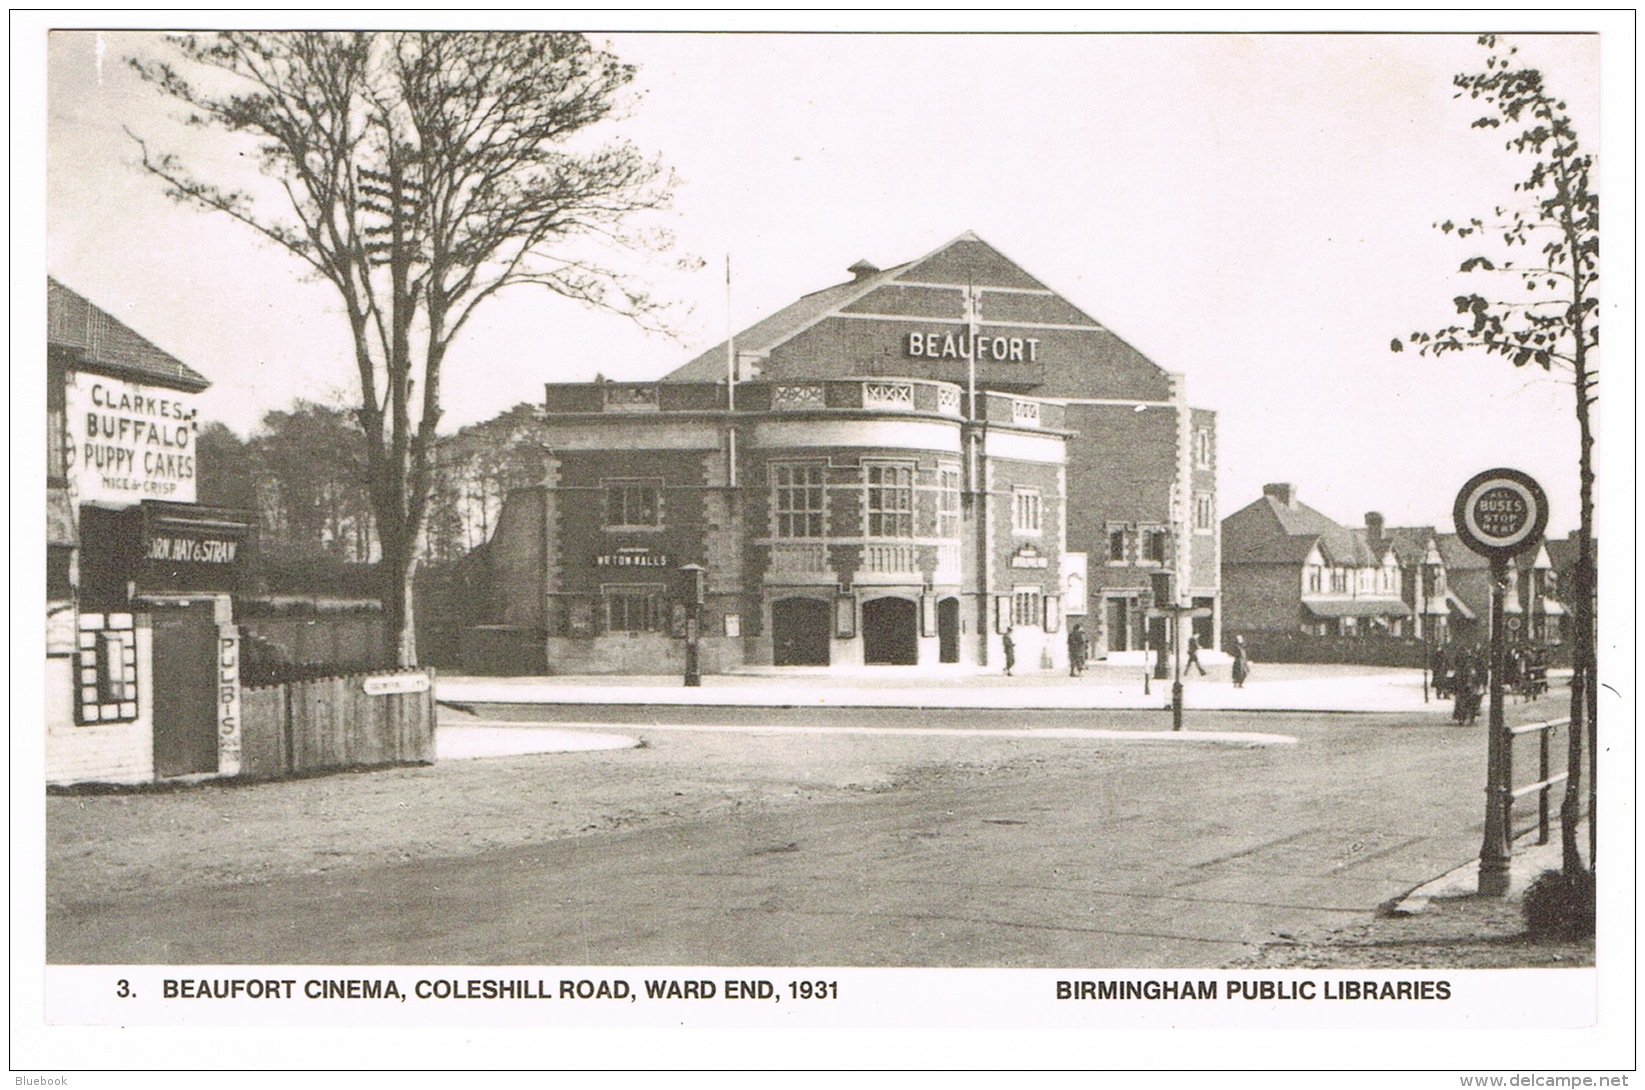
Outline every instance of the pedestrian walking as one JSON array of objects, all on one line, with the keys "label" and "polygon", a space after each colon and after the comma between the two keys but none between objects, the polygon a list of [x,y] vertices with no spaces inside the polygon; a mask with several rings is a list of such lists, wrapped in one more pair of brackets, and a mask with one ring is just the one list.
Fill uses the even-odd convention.
[{"label": "pedestrian walking", "polygon": [[1454,683],[1451,674],[1452,663],[1446,647],[1442,645],[1434,649],[1431,667],[1436,695],[1442,698],[1453,695]]},{"label": "pedestrian walking", "polygon": [[1462,725],[1471,725],[1475,723],[1481,708],[1483,692],[1489,680],[1489,670],[1483,648],[1475,647],[1466,649],[1459,653],[1454,671],[1454,701],[1453,720]]},{"label": "pedestrian walking", "polygon": [[1004,676],[1012,676],[1012,672],[1015,662],[1015,647],[1012,628],[1008,626],[1002,635],[1002,639],[1004,659]]},{"label": "pedestrian walking", "polygon": [[1198,658],[1199,647],[1197,636],[1191,635],[1187,643],[1187,661],[1184,673],[1189,669],[1197,669],[1201,676],[1205,676],[1207,672]]},{"label": "pedestrian walking", "polygon": [[1242,688],[1250,672],[1250,663],[1243,636],[1236,636],[1233,654],[1232,678],[1236,688]]},{"label": "pedestrian walking", "polygon": [[1071,677],[1082,677],[1087,653],[1087,641],[1082,627],[1078,622],[1070,627],[1067,638],[1070,674]]}]

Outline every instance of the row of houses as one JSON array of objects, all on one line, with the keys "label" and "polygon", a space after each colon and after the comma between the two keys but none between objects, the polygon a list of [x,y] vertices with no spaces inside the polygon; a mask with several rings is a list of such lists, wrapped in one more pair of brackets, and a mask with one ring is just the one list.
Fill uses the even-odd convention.
[{"label": "row of houses", "polygon": [[[1431,646],[1480,641],[1489,637],[1491,574],[1489,560],[1469,550],[1454,533],[1439,533],[1434,526],[1389,527],[1380,513],[1366,512],[1363,527],[1346,527],[1300,501],[1294,484],[1267,484],[1262,497],[1222,520],[1222,581],[1225,635],[1240,635],[1280,658],[1290,645],[1305,646],[1308,641],[1379,636],[1419,640]],[[1560,576],[1575,564],[1575,540],[1538,540],[1508,562],[1504,615],[1511,639],[1543,644],[1562,643],[1567,610],[1560,594]]]}]

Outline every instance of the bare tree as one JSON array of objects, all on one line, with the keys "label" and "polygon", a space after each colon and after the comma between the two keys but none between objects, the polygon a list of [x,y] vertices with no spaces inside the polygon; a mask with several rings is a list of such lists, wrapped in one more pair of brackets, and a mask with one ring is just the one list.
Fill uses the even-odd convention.
[{"label": "bare tree", "polygon": [[[1564,103],[1548,89],[1541,71],[1521,64],[1514,48],[1500,49],[1495,35],[1478,39],[1488,53],[1484,71],[1456,75],[1457,93],[1487,104],[1492,110],[1472,123],[1476,129],[1510,129],[1506,149],[1531,160],[1530,172],[1514,188],[1527,200],[1515,206],[1495,208],[1491,223],[1475,217],[1460,225],[1449,220],[1436,226],[1463,239],[1500,239],[1504,257],[1475,254],[1460,264],[1463,273],[1491,274],[1506,290],[1458,295],[1452,302],[1464,321],[1430,333],[1413,333],[1408,340],[1421,353],[1435,355],[1477,348],[1509,359],[1514,366],[1566,372],[1573,385],[1579,434],[1580,523],[1574,587],[1565,592],[1574,614],[1573,654],[1567,788],[1562,807],[1564,872],[1572,877],[1583,869],[1576,837],[1582,802],[1584,725],[1597,738],[1595,576],[1593,540],[1593,413],[1597,403],[1599,326],[1599,194],[1590,186],[1594,157],[1584,151]],[[1401,352],[1404,342],[1395,339],[1392,350]]]},{"label": "bare tree", "polygon": [[212,181],[137,137],[144,165],[179,200],[226,214],[293,254],[338,291],[352,334],[371,494],[382,551],[381,587],[390,657],[403,664],[416,663],[411,590],[419,538],[425,524],[444,367],[450,345],[480,304],[510,285],[533,285],[660,329],[663,309],[609,263],[615,251],[639,254],[667,248],[666,236],[634,230],[634,214],[663,206],[673,182],[671,174],[624,142],[588,148],[583,130],[611,117],[635,71],[577,34],[452,32],[230,33],[172,38],[183,65],[133,57],[130,62],[143,78],[188,108],[188,122],[253,141],[256,161],[284,195],[274,201],[252,197],[240,184]]}]

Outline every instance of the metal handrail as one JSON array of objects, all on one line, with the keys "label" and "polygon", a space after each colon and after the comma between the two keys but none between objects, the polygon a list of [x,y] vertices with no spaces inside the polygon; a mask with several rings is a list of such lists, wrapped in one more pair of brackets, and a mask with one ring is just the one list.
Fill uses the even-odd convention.
[{"label": "metal handrail", "polygon": [[1531,784],[1508,790],[1509,804],[1535,792],[1539,794],[1538,813],[1538,844],[1548,844],[1550,836],[1550,805],[1549,792],[1551,788],[1568,780],[1568,772],[1552,773],[1550,765],[1550,736],[1560,728],[1570,724],[1568,717],[1538,723],[1524,724],[1506,729],[1510,738],[1533,733],[1539,734],[1539,780]]}]

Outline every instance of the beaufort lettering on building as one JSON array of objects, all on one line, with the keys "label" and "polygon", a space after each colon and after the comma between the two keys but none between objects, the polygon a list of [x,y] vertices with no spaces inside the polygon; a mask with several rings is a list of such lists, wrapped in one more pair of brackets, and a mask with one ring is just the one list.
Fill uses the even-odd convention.
[{"label": "beaufort lettering on building", "polygon": [[143,499],[163,499],[191,503],[196,501],[195,407],[191,396],[168,390],[157,392],[141,385],[88,374],[70,374],[65,385],[68,468],[78,501],[131,507]]},{"label": "beaufort lettering on building", "polygon": [[943,359],[972,359],[974,351],[977,361],[1021,362],[1036,363],[1039,338],[992,336],[981,334],[925,333],[915,332],[907,335],[906,352],[910,358]]}]

